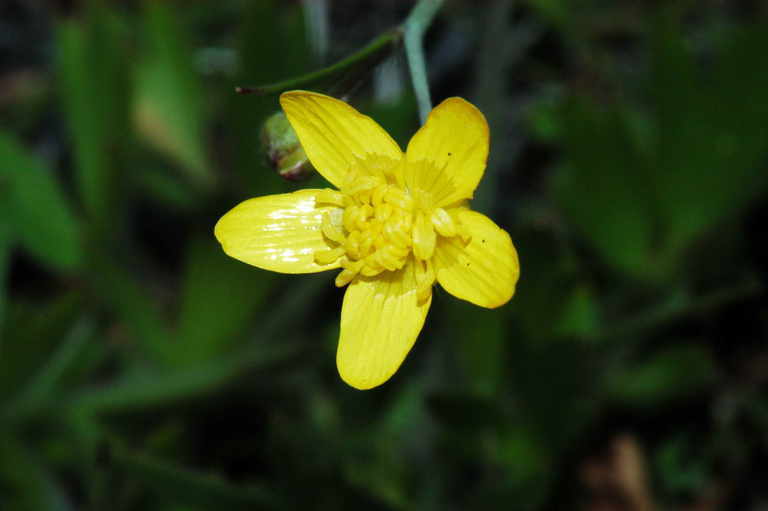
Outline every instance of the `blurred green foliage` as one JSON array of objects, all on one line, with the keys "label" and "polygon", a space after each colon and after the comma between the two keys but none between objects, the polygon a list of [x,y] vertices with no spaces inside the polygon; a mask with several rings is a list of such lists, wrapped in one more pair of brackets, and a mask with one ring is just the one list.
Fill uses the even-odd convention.
[{"label": "blurred green foliage", "polygon": [[[448,1],[428,42],[434,98],[462,95],[487,111],[492,131],[491,183],[480,202],[514,236],[523,270],[517,296],[501,310],[481,310],[437,291],[427,326],[401,371],[382,388],[362,394],[345,386],[336,375],[334,356],[341,296],[329,276],[272,275],[225,257],[211,233],[218,217],[244,198],[296,189],[268,169],[258,141],[262,121],[279,107],[275,97],[237,96],[232,88],[295,77],[315,68],[300,3],[271,1],[76,3],[66,11],[13,1],[3,13],[8,35],[0,85],[0,510],[136,509],[166,511],[222,509],[606,509],[641,509],[621,475],[633,470],[643,475],[642,490],[660,508],[753,509],[766,501],[764,457],[768,448],[765,258],[768,254],[762,223],[768,218],[768,60],[768,12],[753,1],[730,4],[680,2],[654,7],[623,2],[536,0],[512,4],[499,0],[487,11]],[[401,10],[385,3],[330,3],[332,59],[349,53],[385,30],[375,19],[400,19]],[[415,101],[401,73],[402,91],[393,101],[377,101],[373,79],[357,84],[350,101],[380,121],[402,145],[418,127]],[[638,459],[610,454],[615,437],[628,434],[641,454]],[[504,59],[493,88],[477,63]],[[509,13],[493,23],[494,37],[481,37],[491,15]],[[587,477],[596,466],[614,478]],[[306,186],[324,186],[318,176]]]}]

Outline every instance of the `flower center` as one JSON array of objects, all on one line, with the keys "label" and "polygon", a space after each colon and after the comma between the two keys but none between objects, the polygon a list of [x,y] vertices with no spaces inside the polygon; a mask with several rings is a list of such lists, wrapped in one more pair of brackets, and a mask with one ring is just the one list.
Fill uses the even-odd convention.
[{"label": "flower center", "polygon": [[434,253],[438,236],[451,237],[460,236],[464,242],[469,242],[458,223],[447,210],[435,206],[430,194],[421,190],[410,190],[400,184],[392,173],[384,171],[374,175],[357,176],[339,191],[326,189],[318,193],[317,204],[329,204],[341,207],[334,214],[326,213],[321,224],[323,235],[332,248],[315,253],[315,261],[320,265],[329,264],[341,259],[340,264],[343,269],[336,278],[336,285],[341,288],[358,276],[373,277],[387,271],[396,271],[403,268],[412,254],[415,262],[417,286],[420,299],[427,298],[436,279],[431,259]]}]

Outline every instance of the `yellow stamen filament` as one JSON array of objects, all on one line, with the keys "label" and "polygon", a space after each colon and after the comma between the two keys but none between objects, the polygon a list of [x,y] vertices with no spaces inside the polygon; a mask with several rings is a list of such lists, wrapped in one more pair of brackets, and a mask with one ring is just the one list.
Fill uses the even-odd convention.
[{"label": "yellow stamen filament", "polygon": [[337,247],[337,248],[321,251],[315,252],[314,257],[315,263],[319,265],[325,265],[333,263],[346,253],[342,247]]}]

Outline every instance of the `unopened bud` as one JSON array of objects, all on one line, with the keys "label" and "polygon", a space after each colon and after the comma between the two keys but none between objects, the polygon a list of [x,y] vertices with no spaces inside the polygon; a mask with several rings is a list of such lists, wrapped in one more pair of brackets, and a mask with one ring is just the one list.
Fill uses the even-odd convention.
[{"label": "unopened bud", "polygon": [[293,181],[300,181],[311,177],[315,171],[299,141],[294,131],[283,112],[277,112],[266,120],[261,132],[261,140],[271,166],[285,179]]}]

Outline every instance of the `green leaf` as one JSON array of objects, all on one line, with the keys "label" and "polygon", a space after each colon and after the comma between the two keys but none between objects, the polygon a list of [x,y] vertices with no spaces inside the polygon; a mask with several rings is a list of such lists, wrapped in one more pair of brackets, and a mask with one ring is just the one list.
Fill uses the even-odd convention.
[{"label": "green leaf", "polygon": [[145,454],[138,454],[121,447],[113,447],[112,456],[116,466],[151,492],[177,503],[192,506],[196,509],[285,509],[285,505],[280,498],[265,486],[252,483],[245,485],[235,485],[215,475],[197,472]]},{"label": "green leaf", "polygon": [[38,159],[32,156],[14,139],[8,134],[0,132],[0,177],[8,188],[5,194],[8,198],[8,212],[12,220],[14,230],[21,244],[28,252],[42,263],[59,270],[71,271],[81,264],[82,254],[79,227],[68,200],[56,179]]},{"label": "green leaf", "polygon": [[641,361],[634,366],[621,368],[614,376],[608,388],[613,399],[637,406],[655,406],[662,402],[683,398],[691,394],[705,389],[717,379],[716,366],[709,352],[701,346],[692,344],[683,346],[676,346],[655,354],[650,359]]},{"label": "green leaf", "polygon": [[106,413],[126,412],[162,406],[171,403],[211,394],[232,381],[245,371],[253,371],[267,368],[288,358],[295,353],[294,346],[284,345],[272,346],[267,350],[260,346],[230,356],[218,358],[193,368],[170,371],[166,370],[138,370],[127,375],[117,382],[109,386],[100,386],[79,392],[69,403],[69,408],[79,414],[88,415]]},{"label": "green leaf", "polygon": [[57,62],[60,93],[68,129],[74,148],[76,180],[80,198],[89,214],[101,229],[107,229],[117,199],[117,156],[124,145],[127,130],[128,84],[127,74],[130,67],[118,21],[98,6],[98,2],[89,2],[84,17],[69,17],[59,23],[56,33]]},{"label": "green leaf", "polygon": [[559,336],[568,337],[574,337],[588,339],[597,332],[600,325],[599,316],[599,305],[594,293],[589,287],[582,285],[568,290],[569,294],[558,319],[555,326],[555,331]]},{"label": "green leaf", "polygon": [[152,146],[176,160],[192,182],[198,185],[208,185],[213,179],[204,148],[205,122],[202,91],[200,78],[194,71],[192,53],[176,12],[167,3],[146,1],[144,13],[144,29],[148,45],[138,66],[133,118],[139,132]]},{"label": "green leaf", "polygon": [[151,197],[166,207],[184,211],[192,211],[197,205],[200,197],[187,182],[183,181],[182,177],[166,172],[162,169],[142,162],[142,167],[132,176],[135,181],[140,194]]},{"label": "green leaf", "polygon": [[177,343],[183,344],[183,348],[175,351],[176,362],[183,364],[196,364],[229,350],[234,342],[243,338],[245,327],[253,322],[258,308],[263,302],[266,292],[274,278],[269,274],[234,260],[225,255],[211,233],[194,240],[187,251],[188,257],[185,269],[182,290],[182,301],[176,334]]},{"label": "green leaf", "polygon": [[657,450],[652,461],[660,480],[662,486],[667,492],[677,496],[685,496],[693,494],[700,494],[711,481],[712,477],[712,471],[711,462],[707,457],[702,445],[687,433],[681,433],[663,443]]},{"label": "green leaf", "polygon": [[[432,393],[427,400],[429,411],[439,422],[448,426],[455,432],[462,433],[470,436],[484,430],[494,430],[502,424],[506,423],[509,419],[496,400],[459,392]],[[471,449],[471,445],[466,447]]]},{"label": "green leaf", "polygon": [[564,111],[563,134],[567,162],[555,181],[556,197],[572,222],[606,263],[621,271],[637,276],[646,276],[660,270],[653,260],[655,212],[653,208],[651,184],[647,175],[647,159],[638,148],[628,128],[626,118],[617,110],[604,110],[584,100],[576,100],[567,105]]},{"label": "green leaf", "polygon": [[479,396],[490,397],[503,388],[504,368],[507,350],[505,345],[506,339],[506,316],[496,311],[491,311],[471,306],[463,302],[455,302],[448,305],[451,311],[449,315],[457,332],[459,362],[466,373],[468,386]]},{"label": "green leaf", "polygon": [[[525,278],[519,282],[517,291],[509,307],[509,313],[514,319],[508,326],[514,333],[508,335],[523,339],[535,339],[537,343],[558,342],[562,340],[572,342],[571,336],[585,335],[595,327],[601,312],[590,285],[579,271],[573,254],[562,252],[562,242],[554,233],[537,229],[533,230],[519,230],[515,234],[515,243],[524,262]],[[528,214],[541,217],[550,213],[537,209]],[[509,346],[516,344],[507,340]]]},{"label": "green leaf", "polygon": [[89,264],[93,278],[91,284],[95,290],[113,309],[134,337],[136,342],[143,350],[143,355],[150,358],[155,363],[165,364],[171,359],[174,346],[169,341],[169,328],[158,309],[158,304],[148,296],[148,291],[145,286],[139,283],[133,275],[110,257],[95,249],[90,252]]},{"label": "green leaf", "polygon": [[571,18],[572,10],[569,6],[569,3],[562,0],[529,0],[529,4],[543,16],[556,24],[561,25],[567,24],[568,20]]},{"label": "green leaf", "polygon": [[548,446],[542,440],[539,432],[520,423],[509,424],[501,429],[499,436],[498,447],[493,449],[492,456],[500,461],[507,468],[509,477],[517,484],[535,488],[547,480],[551,473],[551,454],[548,450]]},{"label": "green leaf", "polygon": [[2,357],[0,359],[0,402],[15,398],[19,390],[29,383],[33,375],[40,371],[56,348],[61,339],[65,336],[78,316],[82,302],[77,294],[64,294],[46,302],[28,302],[17,299],[10,303],[7,312],[7,320],[8,326],[4,332]]},{"label": "green leaf", "polygon": [[[9,272],[10,258],[13,240],[13,234],[11,230],[11,223],[6,211],[8,206],[0,204],[0,358],[2,358],[3,350],[3,329],[7,303],[7,277]],[[0,202],[5,198],[1,183],[0,185]]]},{"label": "green leaf", "polygon": [[70,511],[74,509],[70,501],[48,471],[31,451],[14,437],[2,435],[0,439],[0,488],[2,488],[2,503],[4,509],[12,509],[18,511],[36,511],[40,510],[61,511]]},{"label": "green leaf", "polygon": [[652,168],[662,223],[663,244],[672,256],[679,257],[686,248],[704,233],[717,227],[746,208],[749,202],[768,187],[768,175],[764,161],[768,146],[768,138],[764,137],[765,120],[768,116],[768,65],[761,49],[768,45],[768,27],[760,26],[733,32],[711,58],[706,68],[697,65],[697,57],[682,38],[678,24],[666,22],[655,36],[651,88],[656,117],[656,161]]},{"label": "green leaf", "polygon": [[92,337],[94,330],[93,322],[89,320],[81,320],[76,323],[50,356],[48,360],[27,383],[19,393],[13,402],[5,411],[7,417],[13,418],[33,409],[47,400],[54,400],[59,393],[61,380],[66,372],[74,363]]}]

